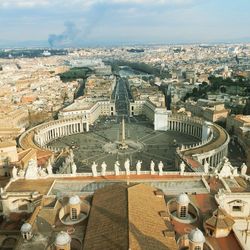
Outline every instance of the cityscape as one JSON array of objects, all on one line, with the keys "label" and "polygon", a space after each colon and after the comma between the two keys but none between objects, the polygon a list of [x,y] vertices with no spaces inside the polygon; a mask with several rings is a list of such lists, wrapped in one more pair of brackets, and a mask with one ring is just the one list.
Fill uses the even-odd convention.
[{"label": "cityscape", "polygon": [[[250,250],[250,39],[245,34],[250,21],[246,13],[250,3],[240,0],[242,5],[221,0],[224,4],[215,2],[174,0],[168,1],[98,1],[94,0],[65,2],[26,0],[9,2],[0,0],[0,21],[5,24],[0,29],[5,38],[0,38],[0,248],[6,250],[140,250],[178,250]],[[213,26],[213,32],[209,37],[210,25],[214,25],[214,19],[218,21],[218,26]],[[207,11],[207,20],[201,20],[199,14]],[[164,22],[175,30],[170,33]],[[86,21],[79,25],[83,13]],[[226,7],[227,13],[217,14]],[[181,24],[188,15],[187,25]],[[228,19],[233,12],[236,19]],[[18,22],[26,27],[24,32],[21,27]],[[209,17],[214,11],[214,18]],[[60,22],[60,29],[55,25]],[[174,15],[182,13],[183,17]]]}]

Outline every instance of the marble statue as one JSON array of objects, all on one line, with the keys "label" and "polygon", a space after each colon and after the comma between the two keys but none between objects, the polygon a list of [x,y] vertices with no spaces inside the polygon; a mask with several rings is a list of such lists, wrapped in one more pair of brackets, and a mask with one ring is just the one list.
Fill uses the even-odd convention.
[{"label": "marble statue", "polygon": [[0,191],[0,193],[3,194],[4,192],[4,190],[1,186]]},{"label": "marble statue", "polygon": [[39,177],[42,170],[41,166],[38,166],[37,169]]},{"label": "marble statue", "polygon": [[91,167],[92,171],[93,178],[94,177],[98,176],[97,175],[97,167],[98,165],[94,162],[96,161],[94,161]]},{"label": "marble statue", "polygon": [[210,167],[207,161],[205,159],[204,167],[204,171],[207,175],[209,172],[209,167]]},{"label": "marble statue", "polygon": [[238,170],[236,166],[233,170],[233,176],[238,176]]},{"label": "marble statue", "polygon": [[73,162],[74,160],[74,154],[72,149],[69,149],[69,158],[70,162]]},{"label": "marble statue", "polygon": [[37,162],[33,159],[31,159],[28,163],[28,164],[25,174],[25,179],[37,179],[39,175],[37,164]]},{"label": "marble statue", "polygon": [[136,165],[136,169],[137,175],[140,175],[141,169],[142,161],[138,160]]},{"label": "marble statue", "polygon": [[18,176],[20,177],[24,177],[25,173],[26,172],[22,169],[21,168],[18,172]]},{"label": "marble statue", "polygon": [[39,176],[44,177],[48,174],[46,173],[44,168],[40,167],[38,170],[38,172]]},{"label": "marble statue", "polygon": [[238,168],[234,168],[230,162],[227,157],[223,157],[222,161],[218,164],[214,171],[214,173],[218,175],[220,178],[224,178],[238,176],[237,169]]},{"label": "marble statue", "polygon": [[71,164],[71,159],[68,157],[66,157],[65,160],[65,165],[68,166]]},{"label": "marble statue", "polygon": [[53,175],[52,166],[50,162],[50,159],[47,166],[48,167],[46,167],[48,175]]},{"label": "marble statue", "polygon": [[162,175],[163,173],[163,168],[164,166],[161,160],[158,164],[159,175]]},{"label": "marble statue", "polygon": [[126,175],[130,175],[130,160],[127,158],[124,164],[125,169],[126,173]]},{"label": "marble statue", "polygon": [[105,176],[106,175],[106,171],[107,165],[105,162],[106,161],[102,162],[101,167],[101,176]]},{"label": "marble statue", "polygon": [[62,164],[62,168],[63,170],[66,166],[66,161],[63,161]]},{"label": "marble statue", "polygon": [[117,177],[119,175],[120,167],[119,169],[120,164],[119,161],[116,161],[114,166],[115,174]]},{"label": "marble statue", "polygon": [[12,178],[16,179],[17,177],[17,168],[14,166],[12,170]]},{"label": "marble statue", "polygon": [[186,168],[184,161],[182,161],[179,167],[180,167],[180,174],[183,175],[185,171],[185,166]]},{"label": "marble statue", "polygon": [[74,161],[71,166],[71,172],[74,176],[77,172],[77,167]]},{"label": "marble statue", "polygon": [[150,165],[151,175],[155,174],[155,164],[153,160],[152,159]]},{"label": "marble statue", "polygon": [[246,175],[247,171],[247,167],[245,163],[244,162],[241,166],[241,175]]}]

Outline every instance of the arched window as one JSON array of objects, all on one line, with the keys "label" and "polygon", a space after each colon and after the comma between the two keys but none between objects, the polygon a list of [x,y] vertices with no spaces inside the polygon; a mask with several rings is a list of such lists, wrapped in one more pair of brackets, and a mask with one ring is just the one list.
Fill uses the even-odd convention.
[{"label": "arched window", "polygon": [[73,220],[77,220],[77,209],[76,208],[72,208],[71,213],[71,219]]},{"label": "arched window", "polygon": [[181,206],[180,217],[186,217],[187,207],[185,206]]},{"label": "arched window", "polygon": [[201,250],[201,247],[199,246],[195,246],[194,250]]}]

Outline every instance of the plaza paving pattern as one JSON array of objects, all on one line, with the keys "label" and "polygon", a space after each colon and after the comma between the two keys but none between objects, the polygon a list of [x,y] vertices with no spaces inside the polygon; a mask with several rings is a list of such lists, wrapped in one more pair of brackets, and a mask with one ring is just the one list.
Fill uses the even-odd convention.
[{"label": "plaza paving pattern", "polygon": [[[62,148],[69,147],[73,148],[76,164],[79,172],[90,172],[93,161],[97,162],[100,171],[100,165],[104,160],[107,164],[107,171],[112,171],[116,160],[120,161],[120,166],[121,170],[124,170],[124,161],[129,157],[131,164],[131,170],[135,170],[136,163],[138,160],[142,160],[142,170],[149,170],[151,158],[155,163],[156,168],[159,161],[164,162],[164,171],[168,171],[175,170],[174,163],[176,148],[182,144],[187,145],[197,143],[198,139],[188,135],[172,131],[155,131],[150,123],[143,121],[126,123],[126,140],[134,142],[130,144],[129,150],[112,150],[112,145],[119,142],[120,134],[120,124],[113,121],[97,123],[90,132],[73,135],[61,138],[49,144],[50,146]],[[106,149],[110,147],[110,151]]]}]

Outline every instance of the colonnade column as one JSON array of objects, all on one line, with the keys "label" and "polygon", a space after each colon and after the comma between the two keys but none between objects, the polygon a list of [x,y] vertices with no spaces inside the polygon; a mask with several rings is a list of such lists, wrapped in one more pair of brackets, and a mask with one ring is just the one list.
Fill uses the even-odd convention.
[{"label": "colonnade column", "polygon": [[214,168],[214,156],[211,156],[211,164]]},{"label": "colonnade column", "polygon": [[181,123],[181,132],[184,133],[184,125],[185,124]]}]

